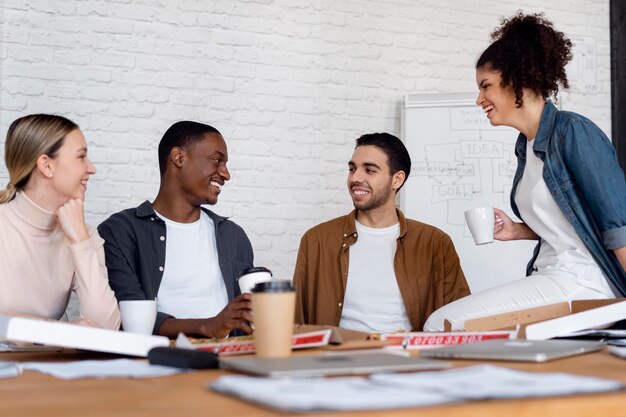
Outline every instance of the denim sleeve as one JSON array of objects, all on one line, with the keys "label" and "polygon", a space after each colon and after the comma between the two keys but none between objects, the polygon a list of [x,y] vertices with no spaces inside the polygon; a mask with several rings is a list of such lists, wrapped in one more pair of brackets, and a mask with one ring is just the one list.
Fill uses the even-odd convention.
[{"label": "denim sleeve", "polygon": [[575,119],[570,122],[565,130],[563,140],[564,155],[568,169],[575,182],[584,203],[589,206],[596,222],[601,229],[603,242],[606,249],[611,250],[626,246],[626,181],[624,173],[620,167],[613,147],[610,141],[597,126],[587,119]]}]

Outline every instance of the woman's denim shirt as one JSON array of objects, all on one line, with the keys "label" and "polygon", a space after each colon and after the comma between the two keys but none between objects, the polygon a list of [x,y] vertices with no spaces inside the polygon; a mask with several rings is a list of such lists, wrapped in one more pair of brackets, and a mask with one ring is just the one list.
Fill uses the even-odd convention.
[{"label": "woman's denim shirt", "polygon": [[[626,275],[612,250],[626,246],[626,180],[617,160],[615,151],[609,139],[593,122],[582,116],[571,112],[559,111],[551,102],[547,102],[542,114],[537,135],[534,141],[534,154],[544,162],[543,178],[556,202],[600,267],[616,295],[626,296]],[[518,159],[518,165],[514,179],[511,195],[511,206],[516,215],[521,218],[515,202],[516,189],[525,169],[527,138],[521,133],[517,140],[515,152]],[[540,245],[538,243],[527,269],[527,276],[532,273]]]}]

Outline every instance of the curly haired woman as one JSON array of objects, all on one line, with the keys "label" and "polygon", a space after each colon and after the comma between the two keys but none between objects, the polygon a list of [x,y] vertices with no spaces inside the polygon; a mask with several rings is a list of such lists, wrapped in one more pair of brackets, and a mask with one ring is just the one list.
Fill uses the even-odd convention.
[{"label": "curly haired woman", "polygon": [[572,43],[541,14],[525,15],[520,12],[506,20],[492,34],[493,43],[483,52],[476,64],[476,79],[479,90],[477,104],[482,107],[491,124],[513,127],[520,132],[515,148],[518,164],[511,192],[511,207],[523,223],[514,222],[501,210],[495,209],[495,238],[499,240],[539,240],[527,269],[527,277],[455,301],[432,314],[425,325],[425,330],[443,330],[443,319],[451,320],[454,329],[463,329],[465,320],[576,299],[606,299],[626,295],[626,182],[610,141],[594,123],[579,114],[559,110],[548,100],[555,96],[560,87],[569,88],[565,67],[572,57],[571,51]]}]

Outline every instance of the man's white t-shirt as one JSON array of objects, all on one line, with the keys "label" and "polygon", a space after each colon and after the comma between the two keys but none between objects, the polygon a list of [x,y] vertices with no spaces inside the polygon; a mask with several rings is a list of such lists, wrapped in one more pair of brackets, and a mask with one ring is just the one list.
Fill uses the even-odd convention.
[{"label": "man's white t-shirt", "polygon": [[400,330],[412,330],[397,282],[394,269],[394,260],[400,228],[399,223],[390,227],[382,228],[373,228],[362,225],[357,220],[356,225],[358,240],[349,248],[349,265],[347,283],[340,323],[340,327],[367,332],[390,332]]},{"label": "man's white t-shirt", "polygon": [[208,318],[216,316],[228,303],[228,297],[226,288],[219,265],[215,234],[215,228],[212,219],[202,210],[200,219],[192,223],[178,223],[157,214],[165,223],[167,232],[165,264],[162,278],[157,297],[157,310],[166,313],[178,318]]}]

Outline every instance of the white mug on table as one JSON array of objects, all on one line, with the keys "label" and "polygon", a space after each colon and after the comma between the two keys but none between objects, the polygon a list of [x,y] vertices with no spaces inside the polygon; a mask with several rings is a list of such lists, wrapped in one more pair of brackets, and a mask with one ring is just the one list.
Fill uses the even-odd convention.
[{"label": "white mug on table", "polygon": [[128,332],[152,335],[157,313],[157,300],[124,300],[119,302],[123,330]]}]

